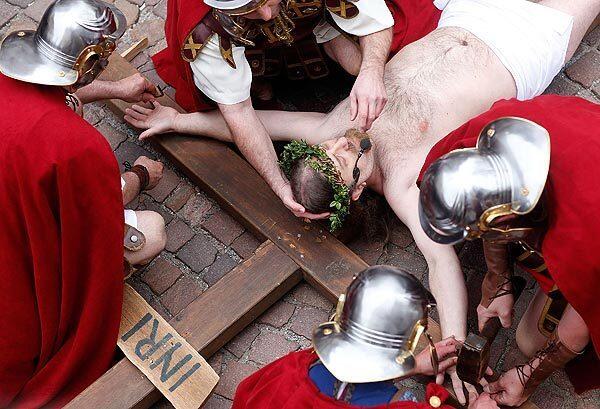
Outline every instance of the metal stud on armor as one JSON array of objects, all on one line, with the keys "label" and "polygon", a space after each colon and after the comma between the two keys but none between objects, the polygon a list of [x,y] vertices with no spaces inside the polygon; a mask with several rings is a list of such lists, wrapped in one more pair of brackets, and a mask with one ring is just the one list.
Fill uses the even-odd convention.
[{"label": "metal stud on armor", "polygon": [[58,0],[47,9],[36,31],[22,30],[9,34],[0,46],[0,72],[9,77],[28,82],[46,85],[80,87],[91,83],[106,66],[108,58],[115,48],[115,41],[121,37],[126,28],[125,15],[113,5],[99,0]]}]

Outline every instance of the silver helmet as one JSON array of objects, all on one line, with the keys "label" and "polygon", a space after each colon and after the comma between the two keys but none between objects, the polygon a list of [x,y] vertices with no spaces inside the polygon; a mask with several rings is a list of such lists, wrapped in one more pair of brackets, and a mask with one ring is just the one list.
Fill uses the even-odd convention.
[{"label": "silver helmet", "polygon": [[42,18],[36,31],[26,30],[17,31],[9,34],[0,45],[0,72],[9,77],[26,82],[56,86],[72,86],[81,87],[93,81],[106,65],[108,58],[115,48],[115,42],[124,32],[127,26],[124,14],[113,5],[99,0],[58,0],[49,6]]},{"label": "silver helmet", "polygon": [[[471,239],[491,231],[493,222],[505,216],[526,214],[532,211],[542,195],[548,174],[550,158],[550,139],[546,129],[535,123],[521,118],[508,117],[495,120],[484,127],[480,134],[475,148],[455,150],[439,158],[428,168],[423,177],[420,188],[419,213],[421,226],[431,239],[442,244],[454,244],[466,238]],[[508,237],[511,232],[502,230],[503,237]]]},{"label": "silver helmet", "polygon": [[405,271],[389,266],[371,266],[357,275],[347,289],[346,293],[341,295],[333,321],[322,324],[313,331],[313,346],[321,361],[330,372],[340,381],[354,383],[376,382],[400,377],[410,372],[415,366],[414,351],[420,336],[426,329],[429,308],[436,303],[434,298],[415,277]]},{"label": "silver helmet", "polygon": [[228,15],[233,16],[237,16],[247,14],[252,12],[258,9],[268,2],[268,0],[204,0],[205,4],[218,10]]}]

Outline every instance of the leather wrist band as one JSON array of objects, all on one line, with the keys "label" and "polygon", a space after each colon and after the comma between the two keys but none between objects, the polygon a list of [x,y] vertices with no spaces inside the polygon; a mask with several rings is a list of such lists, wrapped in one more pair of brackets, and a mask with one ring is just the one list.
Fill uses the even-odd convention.
[{"label": "leather wrist band", "polygon": [[128,171],[137,175],[138,178],[140,182],[140,191],[142,191],[146,190],[149,184],[150,180],[150,176],[148,171],[144,166],[140,165],[135,165]]}]

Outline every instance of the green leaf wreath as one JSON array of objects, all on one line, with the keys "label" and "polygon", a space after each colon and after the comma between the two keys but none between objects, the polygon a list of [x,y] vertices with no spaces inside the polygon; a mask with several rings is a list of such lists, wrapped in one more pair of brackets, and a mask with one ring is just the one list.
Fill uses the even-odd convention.
[{"label": "green leaf wreath", "polygon": [[329,218],[330,228],[332,232],[341,227],[345,218],[349,214],[350,198],[350,192],[348,187],[344,182],[338,170],[323,148],[317,145],[311,145],[303,140],[291,142],[285,146],[279,163],[286,176],[290,179],[292,164],[299,159],[304,158],[306,164],[316,171],[324,175],[326,179],[331,185],[334,191],[334,199],[329,205],[331,209]]}]

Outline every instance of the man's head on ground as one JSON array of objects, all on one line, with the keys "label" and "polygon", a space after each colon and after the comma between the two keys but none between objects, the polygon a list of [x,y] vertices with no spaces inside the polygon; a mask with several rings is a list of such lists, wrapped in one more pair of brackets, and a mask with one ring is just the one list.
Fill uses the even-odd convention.
[{"label": "man's head on ground", "polygon": [[57,0],[48,7],[36,31],[24,30],[11,33],[5,39],[0,47],[0,72],[9,77],[22,81],[39,84],[64,87],[74,90],[89,84],[101,73],[108,63],[108,58],[116,47],[116,42],[122,35],[127,27],[125,17],[121,11],[113,5],[99,0]]},{"label": "man's head on ground", "polygon": [[310,145],[303,141],[294,141],[286,146],[281,162],[283,168],[289,180],[296,200],[312,213],[331,213],[330,219],[332,231],[340,227],[349,210],[351,200],[358,200],[365,188],[374,168],[374,161],[371,149],[371,142],[367,134],[350,129],[345,136],[335,139],[328,140],[319,145]]},{"label": "man's head on ground", "polygon": [[206,4],[230,16],[242,16],[248,19],[269,21],[278,15],[280,11],[280,6],[281,0],[205,0],[205,4]]}]

